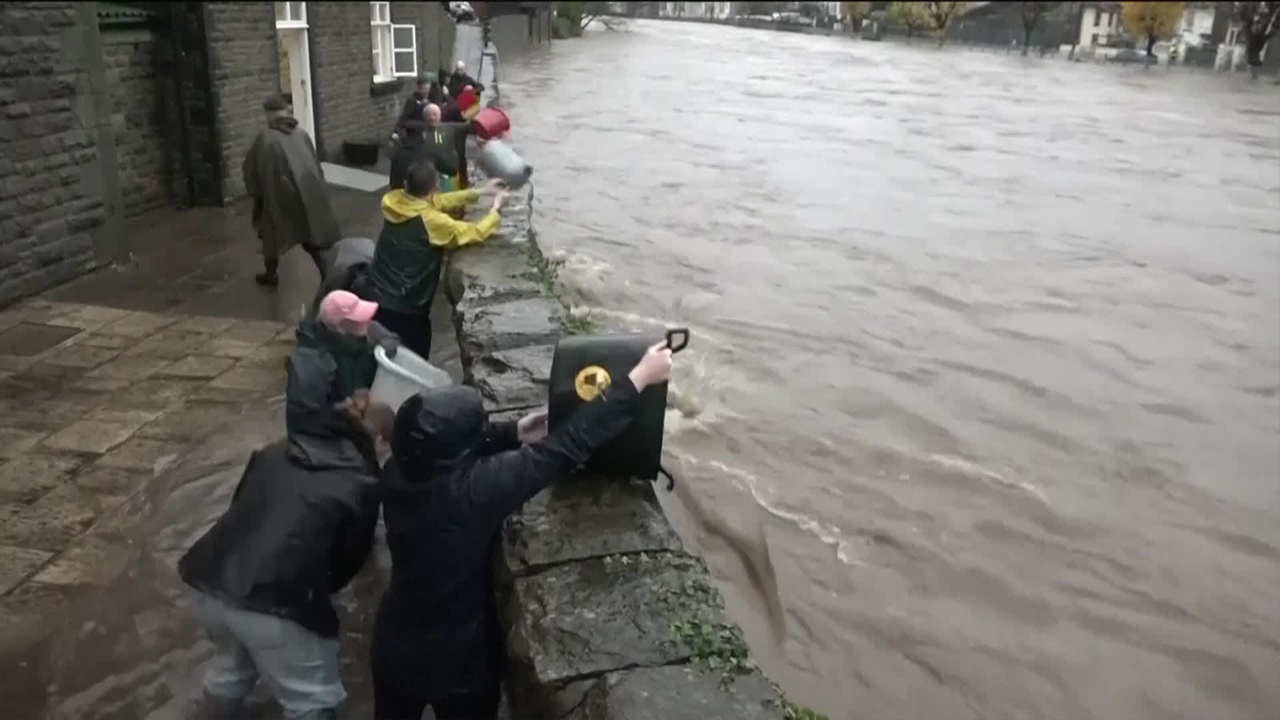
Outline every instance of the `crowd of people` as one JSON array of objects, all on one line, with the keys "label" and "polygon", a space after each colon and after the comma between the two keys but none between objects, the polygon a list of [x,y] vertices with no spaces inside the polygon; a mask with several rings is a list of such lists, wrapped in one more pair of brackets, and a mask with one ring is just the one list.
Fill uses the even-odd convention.
[{"label": "crowd of people", "polygon": [[[226,513],[181,557],[178,574],[193,591],[196,614],[218,650],[204,677],[203,715],[242,718],[244,701],[260,679],[267,683],[287,718],[332,719],[345,696],[339,661],[339,617],[330,598],[350,582],[368,559],[381,513],[392,562],[391,578],[378,607],[369,653],[378,720],[418,720],[429,705],[438,720],[495,718],[506,654],[495,604],[489,563],[503,521],[541,490],[585,463],[590,455],[633,421],[643,389],[669,380],[673,357],[664,343],[650,348],[633,370],[551,430],[544,407],[514,422],[492,423],[476,390],[459,386],[421,391],[395,409],[371,397],[376,346],[394,358],[402,345],[427,359],[431,337],[428,315],[447,251],[487,239],[500,225],[507,192],[498,182],[484,186],[494,193],[491,211],[475,223],[457,217],[482,194],[466,184],[465,155],[452,154],[457,137],[427,139],[459,108],[449,100],[478,87],[460,63],[454,74],[420,83],[399,124],[391,188],[382,198],[383,225],[371,260],[340,265],[333,256],[340,234],[313,144],[280,96],[264,102],[267,124],[253,144],[243,170],[266,263],[258,282],[275,285],[280,254],[300,244],[321,270],[321,287],[298,325],[297,346],[287,361],[285,437],[251,453]],[[454,119],[452,133],[465,134],[465,124]],[[462,188],[446,192],[451,177]]]}]

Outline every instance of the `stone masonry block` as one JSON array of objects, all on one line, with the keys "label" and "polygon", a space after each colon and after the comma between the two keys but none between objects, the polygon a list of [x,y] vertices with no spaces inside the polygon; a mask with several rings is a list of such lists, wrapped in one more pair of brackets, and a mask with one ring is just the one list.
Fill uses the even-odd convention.
[{"label": "stone masonry block", "polygon": [[544,568],[572,561],[621,553],[658,552],[682,553],[682,543],[659,508],[650,483],[589,476],[582,476],[559,481],[530,500],[519,513],[509,518],[503,529],[500,550],[501,565],[508,576],[523,576]]},{"label": "stone masonry block", "polygon": [[461,348],[464,363],[491,353],[525,346],[554,344],[562,333],[561,316],[561,306],[554,300],[539,297],[502,303],[478,308],[469,308],[459,312],[460,332]]}]

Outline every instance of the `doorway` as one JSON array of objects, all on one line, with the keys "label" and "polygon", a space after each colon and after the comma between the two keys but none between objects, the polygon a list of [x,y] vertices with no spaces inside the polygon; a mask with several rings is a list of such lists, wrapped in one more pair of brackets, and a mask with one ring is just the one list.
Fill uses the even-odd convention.
[{"label": "doorway", "polygon": [[276,24],[281,76],[281,89],[289,98],[300,127],[305,130],[314,143],[316,135],[315,131],[306,11],[306,2],[275,2]]}]

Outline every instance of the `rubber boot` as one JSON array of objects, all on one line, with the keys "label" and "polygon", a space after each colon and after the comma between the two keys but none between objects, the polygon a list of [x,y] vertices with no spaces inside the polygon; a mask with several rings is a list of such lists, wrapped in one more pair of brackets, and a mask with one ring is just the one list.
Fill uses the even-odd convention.
[{"label": "rubber boot", "polygon": [[220,697],[203,692],[201,697],[196,701],[192,716],[196,720],[242,720],[246,715],[246,703],[244,699],[232,699]]},{"label": "rubber boot", "polygon": [[278,271],[279,259],[269,259],[264,261],[265,271],[255,276],[255,281],[260,285],[271,287],[277,287],[279,283]]}]

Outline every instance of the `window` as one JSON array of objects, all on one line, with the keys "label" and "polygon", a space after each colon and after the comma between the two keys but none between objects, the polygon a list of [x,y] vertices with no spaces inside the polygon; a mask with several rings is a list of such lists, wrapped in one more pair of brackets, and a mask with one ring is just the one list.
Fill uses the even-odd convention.
[{"label": "window", "polygon": [[276,27],[284,29],[307,27],[305,2],[274,2],[275,9]]},{"label": "window", "polygon": [[372,60],[374,82],[384,82],[399,77],[417,77],[418,71],[416,40],[416,26],[412,24],[392,24],[390,16],[390,2],[370,2],[371,11]]}]

